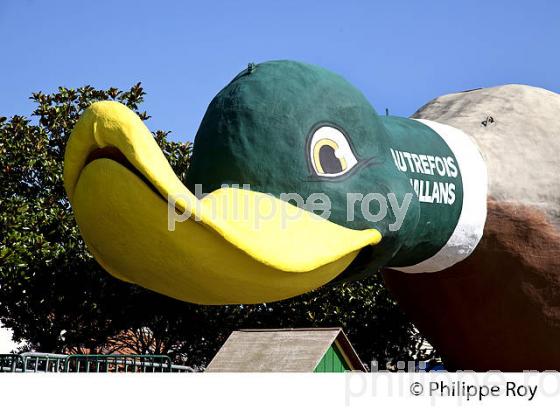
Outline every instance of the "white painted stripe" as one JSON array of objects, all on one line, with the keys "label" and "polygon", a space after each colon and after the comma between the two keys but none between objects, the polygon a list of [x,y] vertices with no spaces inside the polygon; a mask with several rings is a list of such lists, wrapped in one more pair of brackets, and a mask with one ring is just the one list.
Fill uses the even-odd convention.
[{"label": "white painted stripe", "polygon": [[439,134],[453,152],[457,160],[462,177],[463,187],[463,207],[456,228],[445,245],[433,256],[413,266],[391,268],[408,273],[435,272],[443,270],[463,260],[473,252],[482,237],[487,213],[487,172],[485,163],[479,150],[473,139],[461,130],[444,124],[428,120],[419,119],[418,121],[426,125]]}]

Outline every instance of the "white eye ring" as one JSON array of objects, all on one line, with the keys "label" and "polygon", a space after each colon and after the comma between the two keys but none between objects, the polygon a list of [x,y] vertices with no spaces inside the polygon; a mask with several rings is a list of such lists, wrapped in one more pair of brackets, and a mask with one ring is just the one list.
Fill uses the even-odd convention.
[{"label": "white eye ring", "polygon": [[[314,131],[311,139],[309,156],[315,173],[320,176],[333,177],[339,176],[345,174],[357,164],[357,160],[344,134],[339,130],[330,126],[323,126]],[[321,148],[328,147],[340,163],[337,168],[339,171],[331,169],[321,162]]]}]

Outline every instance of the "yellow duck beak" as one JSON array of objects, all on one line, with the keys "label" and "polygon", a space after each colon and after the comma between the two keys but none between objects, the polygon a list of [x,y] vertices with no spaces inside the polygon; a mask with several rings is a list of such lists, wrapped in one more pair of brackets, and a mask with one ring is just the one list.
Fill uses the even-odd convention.
[{"label": "yellow duck beak", "polygon": [[[113,276],[180,300],[203,304],[258,303],[286,299],[317,288],[339,275],[352,261],[363,247],[380,242],[381,234],[375,229],[357,231],[340,226],[271,196],[262,193],[232,188],[221,188],[200,199],[196,198],[176,176],[150,132],[137,115],[119,102],[97,102],[85,111],[73,130],[65,152],[64,184],[84,240],[96,260]],[[192,216],[176,225],[174,230],[168,229],[169,197],[174,204],[171,209]]]}]

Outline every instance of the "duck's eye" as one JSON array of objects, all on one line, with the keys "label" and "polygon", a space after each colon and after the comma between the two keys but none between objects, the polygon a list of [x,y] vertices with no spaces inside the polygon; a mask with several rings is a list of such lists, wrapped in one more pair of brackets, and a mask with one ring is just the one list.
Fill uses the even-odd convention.
[{"label": "duck's eye", "polygon": [[310,151],[310,157],[313,168],[317,175],[322,176],[333,177],[343,175],[356,165],[357,161],[345,136],[341,131],[333,127],[327,126],[322,126],[315,131],[311,138]]}]

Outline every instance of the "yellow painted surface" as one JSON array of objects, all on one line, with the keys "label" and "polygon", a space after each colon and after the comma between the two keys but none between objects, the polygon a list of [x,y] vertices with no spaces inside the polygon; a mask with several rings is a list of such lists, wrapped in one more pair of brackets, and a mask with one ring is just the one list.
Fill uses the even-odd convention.
[{"label": "yellow painted surface", "polygon": [[[119,278],[178,299],[204,304],[255,303],[278,300],[298,295],[327,283],[345,269],[364,246],[378,243],[382,236],[375,230],[356,231],[339,226],[273,197],[261,193],[230,188],[220,189],[199,200],[178,180],[149,131],[134,113],[119,103],[104,102],[95,104],[84,113],[73,132],[66,151],[64,176],[65,184],[83,237],[97,260],[110,273]],[[110,159],[98,159],[84,166],[87,157],[93,150],[105,147],[117,147],[133,166],[146,177],[158,192],[154,192],[144,181],[124,166]],[[192,214],[186,221],[176,223],[174,231],[168,230],[168,208],[166,199],[170,194],[177,198],[176,209]]]}]

